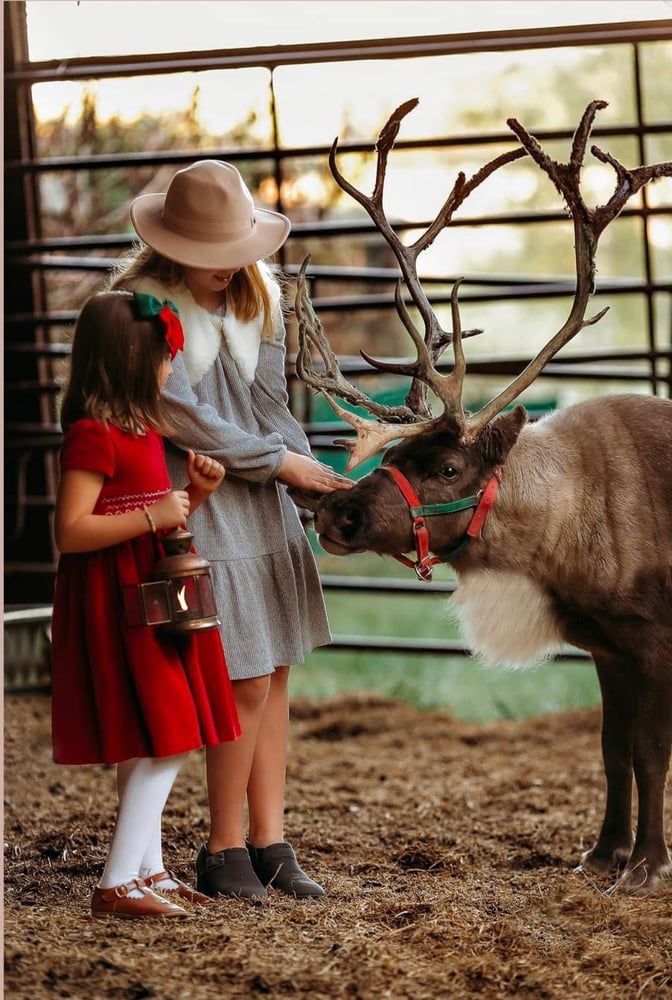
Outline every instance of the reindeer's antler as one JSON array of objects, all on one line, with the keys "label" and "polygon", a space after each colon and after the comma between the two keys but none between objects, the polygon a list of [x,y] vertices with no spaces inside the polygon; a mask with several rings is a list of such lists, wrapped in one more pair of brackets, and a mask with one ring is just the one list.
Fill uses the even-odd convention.
[{"label": "reindeer's antler", "polygon": [[[295,312],[298,324],[298,348],[296,362],[297,373],[305,384],[322,392],[337,415],[357,429],[357,437],[355,441],[345,439],[334,441],[351,452],[350,467],[377,453],[386,444],[400,436],[402,426],[417,426],[418,431],[422,429],[422,425],[412,423],[418,418],[408,406],[391,407],[373,400],[354,386],[343,377],[337,359],[330,346],[321,323],[314,311],[306,286],[306,270],[311,256],[306,256],[299,270],[295,303]],[[371,414],[382,419],[380,423],[360,417],[338,405],[333,398],[334,395],[356,406],[362,406]],[[314,365],[312,348],[320,357],[324,366],[319,369]]]},{"label": "reindeer's antler", "polygon": [[[336,414],[357,430],[356,440],[340,439],[333,442],[346,448],[350,453],[347,470],[378,453],[386,444],[399,438],[414,435],[441,421],[443,417],[432,420],[419,419],[417,413],[407,405],[395,407],[377,403],[346,380],[340,371],[338,361],[329,344],[320,321],[314,311],[306,286],[306,270],[310,257],[306,256],[298,273],[295,312],[298,323],[298,348],[296,362],[297,373],[304,383],[322,392]],[[356,406],[361,406],[379,420],[375,421],[367,420],[338,405],[332,396],[336,396]],[[428,349],[409,320],[409,329],[420,353],[427,355]],[[399,365],[376,362],[375,367],[411,374],[411,368]],[[323,361],[323,368],[315,368],[312,347]],[[398,309],[405,311],[405,306],[398,301]],[[368,356],[361,352],[369,362]]]},{"label": "reindeer's antler", "polygon": [[[403,407],[389,407],[376,403],[343,378],[319,320],[315,314],[306,287],[307,257],[299,272],[295,304],[298,326],[297,372],[305,383],[322,391],[337,414],[357,430],[356,441],[340,441],[351,453],[347,468],[351,468],[375,454],[390,441],[417,434],[436,424],[446,417],[432,418],[426,399],[428,386],[447,406],[447,399],[462,423],[461,392],[464,370],[461,339],[482,332],[475,330],[461,331],[457,301],[458,280],[451,295],[453,332],[443,329],[418,279],[416,261],[420,253],[429,247],[450,221],[454,212],[475,188],[501,166],[525,155],[525,150],[516,149],[500,155],[484,166],[467,181],[463,172],[459,173],[451,191],[434,220],[411,246],[404,245],[388,220],[383,207],[384,182],[388,158],[403,119],[419,102],[413,98],[396,109],[381,130],[375,147],[378,155],[374,189],[370,198],[355,188],[341,173],[336,163],[337,139],[333,143],[329,156],[330,169],[339,186],[363,206],[395,255],[403,277],[395,288],[395,303],[398,313],[416,348],[416,360],[408,365],[375,360],[361,350],[362,357],[376,369],[412,376],[412,384]],[[455,346],[456,365],[447,377],[439,373],[436,365],[446,346],[453,342]],[[424,337],[414,324],[402,296],[404,282],[424,323]],[[378,420],[372,423],[339,406],[332,396],[363,407]],[[321,356],[324,368],[318,371],[312,361],[312,348]]]},{"label": "reindeer's antler", "polygon": [[[415,98],[399,106],[390,116],[380,133],[375,147],[377,154],[376,178],[372,195],[367,196],[352,185],[341,173],[336,162],[338,138],[333,142],[329,156],[330,169],[339,186],[364,208],[396,257],[406,286],[423,322],[424,338],[416,328],[402,299],[400,281],[397,286],[395,297],[396,308],[418,351],[418,358],[414,365],[395,365],[378,361],[361,352],[363,356],[373,367],[400,374],[412,374],[413,380],[406,402],[418,419],[431,417],[426,400],[426,387],[431,388],[441,398],[446,384],[445,377],[438,374],[436,364],[445,347],[452,342],[453,336],[443,329],[418,279],[416,262],[419,254],[430,246],[439,234],[450,222],[454,213],[474,189],[503,165],[525,155],[525,150],[511,150],[493,159],[467,181],[463,172],[459,173],[449,194],[434,220],[413,244],[406,246],[401,240],[387,218],[383,204],[384,185],[389,153],[393,147],[402,121],[420,102]],[[480,332],[476,331],[463,331],[463,337]],[[455,395],[451,387],[449,394]]]},{"label": "reindeer's antler", "polygon": [[591,152],[598,159],[611,165],[616,172],[616,189],[606,205],[591,209],[586,206],[580,190],[580,173],[596,112],[608,106],[605,101],[594,101],[586,109],[574,135],[569,163],[563,164],[552,160],[516,119],[509,119],[507,123],[530,156],[550,178],[566,202],[573,224],[577,283],[571,310],[565,323],[522,372],[506,388],[466,421],[464,440],[474,440],[486,424],[514,400],[529,386],[558,351],[582,329],[599,321],[607,311],[608,307],[588,319],[584,319],[590,297],[594,291],[595,256],[600,235],[611,221],[616,218],[629,199],[651,180],[664,176],[672,176],[672,163],[664,163],[628,170],[610,155],[592,145]]},{"label": "reindeer's antler", "polygon": [[[296,309],[299,322],[299,355],[296,365],[303,380],[324,392],[337,414],[357,429],[357,441],[342,442],[351,452],[348,469],[379,451],[387,442],[451,422],[464,443],[475,440],[487,423],[527,388],[556,353],[584,327],[598,321],[607,309],[586,320],[585,315],[594,286],[595,257],[599,236],[635,193],[652,179],[672,175],[672,162],[628,170],[613,157],[594,146],[590,150],[596,158],[611,165],[616,173],[616,189],[606,205],[589,210],[580,192],[580,173],[596,112],[608,105],[596,100],[588,106],[574,135],[569,163],[563,165],[551,159],[527,130],[515,118],[507,121],[523,148],[500,155],[481,168],[468,182],[461,172],[436,218],[412,246],[403,245],[383,210],[383,192],[387,160],[404,117],[419,103],[415,98],[396,109],[382,129],[376,147],[378,155],[376,179],[371,198],[364,195],[344,178],[334,162],[338,140],[333,143],[328,161],[337,183],[364,207],[394,253],[412,299],[424,323],[424,338],[414,325],[404,303],[399,282],[395,297],[397,310],[416,348],[416,361],[406,365],[375,360],[360,352],[374,368],[413,376],[413,383],[404,407],[388,408],[375,403],[344,380],[305,290],[305,263],[300,275]],[[565,200],[573,222],[577,284],[570,314],[565,323],[514,381],[473,416],[464,415],[461,398],[466,367],[462,345],[463,337],[475,331],[462,332],[457,301],[458,280],[451,295],[452,334],[443,331],[417,277],[416,258],[452,220],[452,215],[474,189],[501,166],[527,154],[547,173]],[[378,421],[368,421],[336,405],[329,393],[366,408]],[[449,375],[441,375],[435,367],[441,352],[452,341],[455,365]],[[424,394],[428,386],[445,406],[442,416],[431,418]],[[317,374],[310,359],[310,344],[318,350],[325,364],[325,371]]]}]

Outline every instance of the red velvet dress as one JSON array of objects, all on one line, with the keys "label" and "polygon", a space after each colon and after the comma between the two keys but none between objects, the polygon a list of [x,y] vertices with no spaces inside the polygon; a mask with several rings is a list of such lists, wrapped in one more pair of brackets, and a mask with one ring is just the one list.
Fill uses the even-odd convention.
[{"label": "red velvet dress", "polygon": [[[61,555],[58,567],[52,624],[52,733],[54,762],[66,764],[116,763],[130,758],[170,756],[237,738],[241,732],[218,628],[214,628],[180,637],[162,633],[152,626],[128,626],[124,616],[121,587],[148,581],[156,555],[150,531],[129,541],[93,552]],[[61,470],[90,470],[106,477],[94,513],[111,515],[151,505],[170,491],[162,438],[152,430],[140,437],[88,419],[74,423],[65,434],[60,457]]]}]

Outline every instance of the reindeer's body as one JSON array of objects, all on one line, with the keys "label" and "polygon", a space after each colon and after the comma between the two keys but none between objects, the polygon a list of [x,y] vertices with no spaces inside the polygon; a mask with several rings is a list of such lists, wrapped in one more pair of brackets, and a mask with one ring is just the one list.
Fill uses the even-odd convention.
[{"label": "reindeer's body", "polygon": [[[591,400],[525,426],[506,459],[499,495],[480,539],[471,542],[457,562],[461,583],[457,606],[471,647],[492,662],[524,664],[557,647],[559,641],[569,642],[595,654],[642,648],[649,644],[641,632],[652,632],[656,645],[664,638],[657,630],[672,628],[672,402],[654,398],[626,395]],[[491,622],[483,613],[486,592],[496,593]],[[431,541],[437,552],[448,546]],[[672,686],[672,657],[668,664]],[[429,524],[431,538],[437,525]],[[504,610],[506,601],[515,614]],[[527,616],[534,617],[527,629]]]},{"label": "reindeer's body", "polygon": [[[449,502],[478,490],[498,465],[504,470],[498,497],[479,538],[473,539],[453,561],[460,580],[454,600],[469,646],[486,661],[517,666],[536,661],[567,641],[592,653],[603,694],[603,751],[608,790],[603,828],[595,847],[584,857],[584,865],[598,870],[627,865],[618,887],[633,893],[651,893],[672,871],[663,831],[664,790],[672,739],[672,400],[625,395],[593,399],[521,427],[518,412],[497,418],[493,439],[464,449],[449,432],[434,431],[391,448],[384,462],[400,469],[425,504]],[[408,507],[392,479],[377,469],[351,489],[326,495],[318,503],[315,524],[323,547],[338,554],[365,549],[388,555],[412,551],[415,544]],[[429,524],[431,550],[447,558],[465,533],[472,511],[434,517]],[[639,819],[634,849],[630,827],[633,770],[639,793]],[[446,481],[444,469],[460,470],[451,483]]]},{"label": "reindeer's body", "polygon": [[[547,362],[584,327],[602,317],[584,318],[593,287],[596,248],[601,234],[635,193],[655,178],[672,176],[672,162],[629,170],[594,145],[590,152],[616,171],[616,189],[606,205],[589,209],[580,189],[581,169],[595,113],[606,104],[597,100],[588,107],[576,131],[568,163],[555,162],[514,118],[508,121],[524,149],[563,194],[573,221],[577,284],[567,320],[516,379],[474,415],[464,413],[461,400],[466,368],[455,286],[452,298],[453,337],[443,331],[417,278],[416,258],[450,222],[454,209],[496,170],[520,157],[520,150],[500,155],[467,180],[460,175],[434,221],[412,245],[403,244],[385,216],[382,203],[386,163],[402,118],[418,103],[411,100],[394,112],[379,135],[376,183],[370,198],[355,189],[336,169],[334,145],[329,162],[338,183],[366,209],[394,253],[425,329],[424,338],[415,327],[398,290],[397,310],[416,347],[416,361],[404,364],[368,360],[375,367],[413,377],[405,407],[391,409],[370,401],[342,377],[306,294],[302,270],[296,304],[300,349],[296,367],[305,382],[368,409],[378,420],[368,421],[330,401],[338,414],[357,429],[357,440],[341,442],[351,451],[348,469],[399,438],[382,465],[351,488],[320,496],[294,498],[316,512],[316,528],[324,549],[337,555],[364,550],[395,555],[417,550],[416,572],[426,580],[433,560],[453,563],[460,579],[454,602],[470,647],[486,661],[524,666],[569,642],[590,652],[595,660],[603,698],[602,744],[607,786],[605,817],[597,843],[583,858],[584,866],[599,870],[625,868],[615,887],[631,894],[648,894],[672,877],[672,864],[663,833],[664,792],[672,742],[672,401],[635,395],[603,397],[562,410],[531,426],[522,407],[501,412],[531,384]],[[472,522],[473,506],[483,490],[489,502],[501,478],[497,499],[479,533],[482,504]],[[453,372],[442,376],[435,364],[449,339],[455,352]],[[423,396],[429,386],[444,405],[444,414],[432,418]],[[638,790],[638,823],[633,845],[631,813],[633,774]],[[324,372],[314,370],[308,343],[322,356]]]}]

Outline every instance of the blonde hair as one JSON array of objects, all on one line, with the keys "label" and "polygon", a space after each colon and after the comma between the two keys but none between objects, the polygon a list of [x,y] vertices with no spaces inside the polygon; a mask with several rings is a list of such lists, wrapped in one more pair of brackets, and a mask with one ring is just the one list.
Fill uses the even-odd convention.
[{"label": "blonde hair", "polygon": [[[225,293],[226,308],[240,321],[248,322],[262,315],[263,319],[261,335],[264,340],[272,340],[274,333],[274,322],[273,307],[268,288],[261,269],[258,263],[253,263],[242,268],[235,273]],[[139,244],[122,257],[114,270],[110,285],[111,289],[126,288],[139,278],[150,277],[169,287],[175,287],[184,281],[185,266],[171,261],[147,245]]]}]

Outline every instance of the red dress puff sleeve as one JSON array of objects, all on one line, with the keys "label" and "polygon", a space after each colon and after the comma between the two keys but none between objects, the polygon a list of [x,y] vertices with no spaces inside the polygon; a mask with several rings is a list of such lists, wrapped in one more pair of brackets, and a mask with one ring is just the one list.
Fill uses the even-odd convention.
[{"label": "red dress puff sleeve", "polygon": [[110,479],[113,475],[115,470],[115,450],[109,430],[102,424],[93,420],[84,419],[76,422],[66,431],[60,453],[60,471],[78,470],[96,472]]}]

